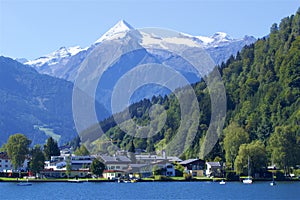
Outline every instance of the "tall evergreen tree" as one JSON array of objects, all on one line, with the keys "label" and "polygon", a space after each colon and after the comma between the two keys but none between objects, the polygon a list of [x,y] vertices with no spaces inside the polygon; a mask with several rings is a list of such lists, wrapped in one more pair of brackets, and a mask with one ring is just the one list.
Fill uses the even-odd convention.
[{"label": "tall evergreen tree", "polygon": [[60,155],[60,151],[57,143],[52,137],[49,137],[47,140],[46,144],[44,146],[44,150],[45,158],[46,160],[50,160],[51,158],[51,156],[58,156]]},{"label": "tall evergreen tree", "polygon": [[128,152],[133,153],[135,153],[135,148],[133,140],[131,140],[131,141],[128,148]]},{"label": "tall evergreen tree", "polygon": [[44,164],[45,158],[40,146],[41,145],[36,145],[32,150],[31,152],[32,158],[30,162],[30,166],[29,166],[31,171],[36,174],[37,173],[38,173],[42,170],[44,169]]}]

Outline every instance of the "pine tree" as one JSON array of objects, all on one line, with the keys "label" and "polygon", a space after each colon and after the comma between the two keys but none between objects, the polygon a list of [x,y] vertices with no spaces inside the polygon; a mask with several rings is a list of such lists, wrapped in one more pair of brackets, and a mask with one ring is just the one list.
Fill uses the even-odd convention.
[{"label": "pine tree", "polygon": [[48,137],[46,144],[44,146],[44,150],[45,158],[46,160],[50,160],[51,158],[51,156],[58,156],[60,155],[60,151],[57,143],[51,136],[49,139]]}]

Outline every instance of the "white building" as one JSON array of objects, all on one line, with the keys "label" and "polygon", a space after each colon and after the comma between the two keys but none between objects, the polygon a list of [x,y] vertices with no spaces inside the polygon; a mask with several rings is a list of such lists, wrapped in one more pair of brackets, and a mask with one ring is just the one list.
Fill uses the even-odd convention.
[{"label": "white building", "polygon": [[72,170],[86,169],[89,168],[94,158],[93,156],[51,156],[51,157],[50,161],[45,161],[45,169],[48,170],[65,170],[68,161],[70,162]]},{"label": "white building", "polygon": [[99,157],[102,163],[103,162],[105,164],[106,168],[103,173],[103,177],[108,179],[111,180],[119,178],[125,175],[131,161],[128,157],[124,156],[114,156],[100,155]]},{"label": "white building", "polygon": [[4,172],[21,171],[26,171],[28,168],[29,158],[26,158],[24,161],[23,165],[18,170],[14,170],[14,168],[10,158],[8,156],[6,152],[0,152],[0,172]]},{"label": "white building", "polygon": [[213,176],[214,177],[221,177],[222,175],[222,167],[220,163],[221,162],[206,162],[206,176],[209,177]]},{"label": "white building", "polygon": [[12,172],[13,166],[10,159],[8,157],[7,153],[3,152],[0,152],[0,172]]}]

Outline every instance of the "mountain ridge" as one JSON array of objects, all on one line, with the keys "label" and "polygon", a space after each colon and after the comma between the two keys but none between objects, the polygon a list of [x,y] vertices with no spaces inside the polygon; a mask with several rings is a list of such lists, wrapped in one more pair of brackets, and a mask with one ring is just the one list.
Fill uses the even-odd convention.
[{"label": "mountain ridge", "polygon": [[[129,23],[124,20],[121,20],[117,23],[92,44],[88,47],[82,48],[78,46],[66,48],[67,47],[63,47],[51,53],[36,59],[24,63],[31,66],[41,73],[50,75],[56,77],[65,79],[73,82],[75,80],[76,74],[70,74],[67,72],[72,71],[74,72],[78,70],[79,66],[82,62],[93,49],[104,41],[115,40],[125,37],[128,32],[135,30],[139,32],[139,34],[143,35],[143,29],[136,29],[132,27]],[[228,59],[230,55],[234,54],[238,51],[245,45],[253,43],[256,39],[251,36],[246,36],[240,39],[233,39],[225,33],[219,32],[210,37],[202,36],[194,36],[184,33],[180,33],[182,41],[185,38],[184,42],[191,43],[191,42],[203,47],[209,53],[216,64],[220,64]],[[154,42],[154,44],[148,43],[146,44],[140,43],[141,46],[145,48],[151,48],[154,46],[162,48],[162,46],[157,46]],[[152,41],[157,42],[152,35],[147,35],[148,38],[152,36]],[[136,39],[142,41],[146,38],[140,37]],[[165,42],[172,43],[172,37]]]}]

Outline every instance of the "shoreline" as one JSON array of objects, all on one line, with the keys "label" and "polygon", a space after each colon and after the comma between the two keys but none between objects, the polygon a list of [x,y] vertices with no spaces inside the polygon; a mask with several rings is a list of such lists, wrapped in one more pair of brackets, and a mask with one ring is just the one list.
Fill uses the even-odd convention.
[{"label": "shoreline", "polygon": [[[75,182],[73,181],[77,179],[68,179],[69,180],[63,179],[27,179],[22,179],[16,180],[15,178],[13,179],[9,179],[5,178],[5,179],[0,178],[0,183],[3,182],[16,182],[14,183],[23,182],[41,183],[46,182],[58,182],[69,183],[73,183]],[[194,179],[190,180],[180,179],[175,179],[177,180],[172,179],[166,180],[142,179],[143,180],[139,180],[136,182],[219,182],[222,180],[220,179],[216,180],[208,179]],[[79,182],[117,182],[116,180],[98,179],[78,179]],[[299,182],[300,180],[300,179],[288,179],[284,180],[274,180],[277,182]],[[268,182],[272,181],[272,179],[253,179],[253,182]],[[224,180],[227,182],[243,182],[240,180]]]}]

